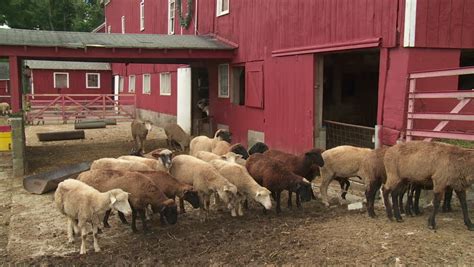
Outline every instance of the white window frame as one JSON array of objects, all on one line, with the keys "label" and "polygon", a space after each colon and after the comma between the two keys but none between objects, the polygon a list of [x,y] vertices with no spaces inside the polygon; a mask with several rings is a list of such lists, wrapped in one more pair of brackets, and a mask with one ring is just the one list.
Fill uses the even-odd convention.
[{"label": "white window frame", "polygon": [[[100,74],[101,73],[86,73],[86,88],[89,89],[99,89],[101,87]],[[90,86],[89,83],[88,76],[91,75],[96,75],[98,78],[98,83],[96,87],[94,86]]]},{"label": "white window frame", "polygon": [[[169,96],[171,96],[171,88],[172,90],[171,81],[171,73],[169,72],[162,72],[164,73],[160,73],[160,95]],[[164,89],[168,89],[169,90],[164,90]],[[165,78],[166,77],[168,78]]]},{"label": "white window frame", "polygon": [[124,78],[123,76],[119,76],[119,93],[122,93],[124,90]]},{"label": "white window frame", "polygon": [[126,29],[125,26],[126,26],[125,23],[126,21],[125,16],[122,16],[121,19],[121,30],[122,34],[125,34]]},{"label": "white window frame", "polygon": [[[216,15],[217,17],[222,16],[228,14],[229,14],[230,6],[230,0],[215,0],[217,1],[216,8]],[[227,1],[228,5],[227,6],[227,10],[223,10],[221,9],[223,1]]]},{"label": "white window frame", "polygon": [[112,30],[111,27],[111,25],[108,25],[107,28],[107,33],[110,34]]},{"label": "white window frame", "polygon": [[145,29],[145,2],[146,1],[142,0],[140,2],[140,31],[144,31]]},{"label": "white window frame", "polygon": [[[151,93],[151,75],[149,74],[143,74],[142,87],[142,93],[144,94],[146,94],[150,95]],[[150,78],[148,79],[148,83],[145,83],[145,77],[146,77]],[[148,86],[148,90],[146,90],[147,84]]]},{"label": "white window frame", "polygon": [[64,74],[66,75],[67,83],[67,87],[65,88],[69,88],[69,73],[67,72],[54,72],[53,75],[54,84],[53,82],[54,88],[59,88],[61,87],[57,87],[56,84],[56,75],[59,74]]},{"label": "white window frame", "polygon": [[[130,75],[129,78],[129,83],[128,92],[131,93],[135,93],[136,83],[136,76],[134,75]],[[133,79],[133,83],[132,82]],[[133,85],[133,88],[132,86]]]},{"label": "white window frame", "polygon": [[[176,19],[175,21],[176,5],[175,0],[168,0],[168,34],[171,35],[175,33],[175,27]],[[173,3],[173,10],[171,10],[171,6]]]},{"label": "white window frame", "polygon": [[[221,98],[229,98],[230,96],[230,68],[229,64],[219,64],[218,67],[218,97]],[[227,66],[227,94],[225,95],[221,94],[221,66]]]}]

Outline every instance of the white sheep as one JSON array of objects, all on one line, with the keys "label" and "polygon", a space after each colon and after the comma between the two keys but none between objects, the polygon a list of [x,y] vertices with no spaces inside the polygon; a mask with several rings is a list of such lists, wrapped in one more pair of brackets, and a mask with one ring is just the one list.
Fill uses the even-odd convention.
[{"label": "white sheep", "polygon": [[111,158],[100,158],[102,159],[95,160],[91,165],[91,170],[98,170],[96,169],[105,170],[129,171],[154,171],[154,169],[143,163],[121,159]]},{"label": "white sheep", "polygon": [[170,170],[171,175],[175,177],[179,181],[193,186],[193,187],[198,193],[200,200],[201,210],[206,211],[205,217],[206,216],[209,209],[210,197],[212,193],[217,193],[220,199],[226,204],[228,209],[232,210],[235,206],[237,194],[237,188],[220,174],[212,165],[204,161],[189,155],[178,155],[172,159],[173,164]]},{"label": "white sheep", "polygon": [[206,151],[198,151],[195,156],[196,157],[207,162],[211,162],[212,160],[221,159],[225,160],[229,162],[232,162],[245,166],[245,160],[241,158],[243,157],[240,155],[236,154],[232,152],[229,152],[221,156],[218,155],[214,153]]},{"label": "white sheep", "polygon": [[362,178],[365,176],[361,174],[360,175],[361,167],[364,161],[371,153],[372,149],[350,146],[344,145],[346,146],[340,146],[324,151],[322,155],[324,162],[324,166],[320,167],[321,177],[321,182],[320,191],[323,204],[329,207],[327,192],[330,182],[337,177],[343,178],[358,177]]},{"label": "white sheep", "polygon": [[219,172],[222,175],[233,184],[237,187],[238,193],[241,197],[240,197],[236,207],[231,211],[233,216],[243,216],[242,206],[245,199],[252,199],[259,203],[263,205],[266,210],[270,210],[272,206],[270,197],[271,193],[267,188],[261,186],[251,177],[246,168],[238,164],[219,159],[211,160],[210,164],[216,168]]},{"label": "white sheep", "polygon": [[190,155],[194,156],[198,151],[205,151],[212,152],[214,148],[215,148],[219,141],[225,141],[230,142],[231,135],[230,132],[220,129],[218,130],[217,130],[214,136],[212,139],[206,136],[198,136],[192,139],[190,143]]},{"label": "white sheep", "polygon": [[172,153],[170,150],[166,149],[161,151],[161,152],[157,154],[153,154],[153,156],[157,159],[153,159],[136,156],[121,156],[117,159],[130,161],[132,162],[141,163],[146,165],[154,170],[159,171],[163,171],[168,172],[170,167],[171,167],[171,161]]},{"label": "white sheep", "polygon": [[93,232],[94,248],[96,252],[100,251],[97,239],[97,235],[98,227],[106,211],[110,209],[115,209],[127,215],[131,214],[132,211],[128,201],[128,193],[120,189],[115,189],[102,193],[90,186],[80,181],[72,179],[67,179],[59,184],[54,196],[54,200],[57,208],[60,212],[68,217],[68,225],[67,229],[68,241],[70,243],[74,242],[74,232],[80,232],[82,241],[81,245],[80,254],[86,254],[86,244],[85,244],[87,232],[86,227],[87,222],[91,223]]},{"label": "white sheep", "polygon": [[10,106],[9,104],[5,102],[1,102],[0,105],[0,115],[6,115],[10,113]]}]

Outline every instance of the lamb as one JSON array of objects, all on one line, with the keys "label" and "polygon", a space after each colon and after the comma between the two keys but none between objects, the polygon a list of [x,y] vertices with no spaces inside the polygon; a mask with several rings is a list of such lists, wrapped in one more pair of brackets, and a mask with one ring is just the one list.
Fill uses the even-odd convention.
[{"label": "lamb", "polygon": [[136,156],[121,156],[117,159],[124,160],[125,160],[133,162],[142,163],[146,165],[154,170],[159,171],[163,171],[168,172],[171,165],[172,152],[167,149],[163,149],[165,150],[162,150],[158,153],[152,154],[152,156],[157,159],[153,159]]},{"label": "lamb", "polygon": [[[250,156],[247,161],[246,166],[249,173],[256,181],[258,183],[271,191],[273,196],[277,203],[276,210],[277,213],[281,213],[280,200],[281,191],[286,190],[294,192],[298,192],[301,196],[301,200],[306,201],[311,200],[311,195],[308,193],[311,188],[311,183],[306,179],[289,171],[283,163],[260,153],[257,153]],[[296,200],[297,207],[301,207],[300,200],[298,197]]]},{"label": "lamb", "polygon": [[[282,161],[292,172],[307,179],[307,180],[311,182],[315,179],[317,167],[321,167],[324,166],[324,161],[321,155],[321,149],[312,149],[298,156],[277,150],[266,150],[263,154],[273,159]],[[293,193],[289,192],[288,201],[288,207],[292,207],[292,194]],[[310,194],[314,200],[315,198],[314,193],[311,188]],[[295,198],[299,198],[299,194],[297,193]]]},{"label": "lamb", "polygon": [[447,144],[435,142],[411,141],[412,142],[400,143],[388,149],[385,155],[384,162],[387,175],[387,179],[383,189],[383,196],[387,215],[390,219],[393,217],[392,208],[388,195],[392,193],[393,208],[397,221],[402,221],[397,201],[399,186],[405,182],[424,183],[431,180],[433,184],[434,199],[433,204],[434,208],[432,213],[428,220],[428,226],[432,229],[436,228],[435,218],[439,208],[441,198],[448,187],[452,187],[459,199],[463,213],[464,223],[470,231],[474,230],[474,226],[469,218],[466,199],[466,188],[470,186],[474,181],[474,150],[470,150]]},{"label": "lamb", "polygon": [[246,149],[242,144],[238,143],[231,146],[230,145],[229,151],[231,152],[235,152],[233,153],[242,155],[242,157],[245,161],[249,156],[249,154]]},{"label": "lamb", "polygon": [[256,142],[249,150],[249,155],[251,155],[257,153],[263,153],[269,149],[267,145],[265,143],[261,142]]},{"label": "lamb", "polygon": [[135,143],[135,147],[134,150],[138,153],[145,153],[144,147],[144,143],[146,139],[148,132],[151,131],[152,126],[150,122],[148,121],[141,121],[137,119],[136,119],[132,121],[131,126],[132,137]]},{"label": "lamb", "polygon": [[198,136],[192,139],[190,143],[190,155],[194,156],[198,151],[205,151],[212,152],[212,151],[216,146],[216,144],[220,141],[225,141],[230,142],[231,136],[230,132],[220,129],[216,131],[216,132],[213,139],[209,138],[206,136]]},{"label": "lamb", "polygon": [[149,178],[163,191],[168,198],[173,199],[179,196],[180,202],[180,212],[183,213],[185,212],[183,199],[191,204],[193,208],[199,208],[199,197],[197,191],[194,190],[192,186],[178,181],[172,176],[169,173],[161,171],[155,171],[151,172],[140,172]]},{"label": "lamb", "polygon": [[232,216],[243,216],[242,206],[243,204],[243,200],[252,199],[259,203],[263,205],[266,210],[270,210],[271,206],[270,191],[264,187],[261,186],[251,177],[246,168],[238,164],[226,161],[219,159],[211,160],[210,164],[216,168],[219,172],[222,175],[237,187],[238,195],[241,196],[238,203],[237,202],[237,207],[232,210]]},{"label": "lamb", "polygon": [[69,243],[74,243],[74,232],[80,232],[82,241],[80,250],[80,254],[86,254],[86,237],[88,233],[86,230],[86,222],[91,223],[92,227],[95,252],[99,252],[100,248],[98,244],[97,236],[100,219],[107,210],[111,209],[115,209],[129,216],[132,211],[128,201],[129,194],[121,189],[112,189],[102,193],[90,186],[82,182],[72,179],[67,179],[59,184],[54,195],[54,201],[58,210],[68,218],[67,234]]},{"label": "lamb", "polygon": [[350,146],[339,146],[325,151],[322,154],[324,161],[324,166],[320,168],[321,172],[321,185],[320,189],[322,201],[326,206],[329,206],[327,193],[328,187],[333,179],[340,179],[352,177],[360,177],[366,186],[365,194],[367,199],[367,211],[370,217],[375,217],[374,207],[375,195],[385,179],[385,172],[383,160],[386,148],[373,149]]},{"label": "lamb", "polygon": [[171,175],[179,181],[193,186],[193,187],[198,193],[200,200],[201,210],[205,212],[205,220],[209,212],[210,195],[216,192],[220,199],[226,204],[228,209],[231,210],[235,207],[235,203],[237,195],[237,188],[220,174],[212,165],[204,161],[189,155],[179,155],[174,157],[172,166],[170,170]]},{"label": "lamb", "polygon": [[[129,200],[132,210],[132,223],[131,227],[133,232],[137,232],[136,223],[137,212],[141,219],[144,232],[148,231],[145,219],[145,211],[147,206],[151,205],[153,212],[159,212],[161,220],[174,225],[177,221],[177,207],[174,200],[168,198],[159,187],[155,184],[145,175],[137,172],[110,170],[92,170],[81,173],[78,177],[79,180],[93,187],[102,192],[115,188],[120,188],[130,193]],[[107,223],[110,212],[109,210],[104,217],[104,226],[109,228],[108,221]],[[123,223],[127,223],[123,215],[119,213],[120,218]]]},{"label": "lamb", "polygon": [[90,169],[93,170],[101,170],[134,171],[152,171],[155,170],[151,167],[145,164],[140,162],[136,162],[122,159],[108,158],[103,158],[101,159],[95,160],[91,165]]},{"label": "lamb", "polygon": [[189,146],[191,140],[191,136],[184,131],[178,124],[174,123],[170,123],[165,126],[164,129],[165,132],[167,137],[167,141],[168,147],[174,146],[176,142],[177,143],[178,143],[182,151],[185,151]]},{"label": "lamb", "polygon": [[10,107],[9,103],[3,102],[1,102],[0,105],[0,115],[6,115],[10,113]]}]

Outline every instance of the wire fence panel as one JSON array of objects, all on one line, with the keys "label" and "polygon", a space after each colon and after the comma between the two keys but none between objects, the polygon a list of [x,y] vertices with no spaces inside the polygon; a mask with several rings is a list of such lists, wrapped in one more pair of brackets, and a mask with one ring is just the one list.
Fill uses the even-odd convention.
[{"label": "wire fence panel", "polygon": [[328,149],[342,145],[350,145],[359,147],[374,148],[375,146],[374,142],[375,138],[375,128],[357,125],[325,120],[326,130],[326,149]]}]

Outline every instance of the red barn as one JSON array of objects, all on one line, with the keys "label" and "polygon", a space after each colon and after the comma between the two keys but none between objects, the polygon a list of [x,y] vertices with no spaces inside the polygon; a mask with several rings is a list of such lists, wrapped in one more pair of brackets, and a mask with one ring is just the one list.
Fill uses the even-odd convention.
[{"label": "red barn", "polygon": [[113,93],[112,84],[112,74],[110,64],[106,63],[79,62],[59,61],[51,61],[29,60],[24,63],[31,69],[31,94],[109,94]]},{"label": "red barn", "polygon": [[[251,144],[257,140],[264,141],[272,147],[294,152],[302,151],[314,146],[329,147],[345,143],[373,147],[375,139],[391,145],[407,130],[408,78],[410,74],[419,71],[474,66],[474,1],[468,0],[443,1],[437,0],[370,0],[348,1],[320,0],[251,0],[243,1],[221,0],[196,1],[105,0],[106,31],[114,33],[181,34],[212,35],[225,42],[237,46],[234,58],[229,62],[204,61],[187,66],[142,64],[111,64],[117,87],[123,92],[136,92],[139,114],[161,125],[169,121],[178,121],[185,129],[197,134],[197,125],[203,115],[195,105],[201,98],[208,98],[213,127],[229,127],[236,143]],[[418,91],[466,90],[474,88],[472,75],[422,79],[415,85]],[[429,100],[416,104],[416,110],[428,105],[436,107],[433,112],[449,111],[456,105],[455,100]],[[474,131],[474,125],[454,123],[449,126],[451,130]],[[430,121],[416,122],[417,127],[432,129],[437,123]],[[374,136],[374,128],[380,129],[379,136]],[[471,103],[464,108],[473,111],[474,107]]]},{"label": "red barn", "polygon": [[9,83],[9,66],[8,62],[0,62],[0,102],[5,102],[10,104],[10,100]]}]

